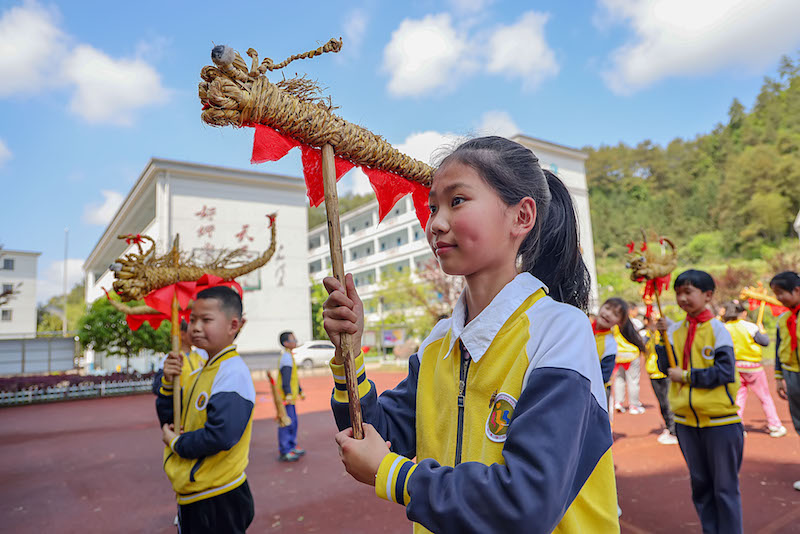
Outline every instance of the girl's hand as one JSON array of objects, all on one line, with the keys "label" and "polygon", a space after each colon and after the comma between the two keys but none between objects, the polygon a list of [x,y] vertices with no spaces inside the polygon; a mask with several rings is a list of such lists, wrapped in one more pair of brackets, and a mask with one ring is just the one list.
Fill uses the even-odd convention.
[{"label": "girl's hand", "polygon": [[347,472],[357,480],[368,485],[374,486],[377,472],[382,460],[390,451],[391,442],[384,440],[371,424],[363,423],[364,439],[359,441],[353,438],[353,429],[349,428],[335,435],[335,440],[339,448],[339,454]]},{"label": "girl's hand", "polygon": [[785,382],[783,379],[776,379],[776,391],[779,397],[784,400],[788,400],[787,392]]},{"label": "girl's hand", "polygon": [[668,369],[668,378],[673,382],[680,383],[684,383],[683,374],[683,370],[678,367],[672,367]]},{"label": "girl's hand", "polygon": [[323,284],[330,295],[323,305],[323,325],[330,339],[337,348],[335,359],[335,363],[342,363],[341,346],[340,336],[342,332],[352,334],[352,347],[357,349],[361,347],[361,339],[364,327],[364,320],[363,305],[356,291],[352,275],[347,273],[345,279],[346,288],[333,277],[324,277]]}]

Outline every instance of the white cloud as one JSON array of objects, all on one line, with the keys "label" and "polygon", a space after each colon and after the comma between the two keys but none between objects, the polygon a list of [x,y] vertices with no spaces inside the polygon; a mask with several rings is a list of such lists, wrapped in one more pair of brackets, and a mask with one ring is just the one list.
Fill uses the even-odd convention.
[{"label": "white cloud", "polygon": [[723,68],[745,68],[759,71],[782,54],[789,53],[800,44],[800,33],[797,28],[800,17],[800,3],[795,0],[706,0],[699,2],[695,0],[600,0],[601,12],[595,18],[595,23],[602,26],[621,21],[630,27],[635,36],[631,41],[613,51],[610,57],[611,66],[603,75],[606,85],[616,94],[631,94],[668,77],[707,75]]},{"label": "white cloud", "polygon": [[372,194],[373,190],[368,178],[361,168],[355,166],[349,173],[351,180],[351,193],[355,195]]},{"label": "white cloud", "polygon": [[12,159],[13,155],[11,151],[2,139],[0,139],[0,169],[11,159]]},{"label": "white cloud", "polygon": [[102,193],[104,199],[102,203],[91,203],[86,205],[84,209],[82,220],[89,224],[104,226],[110,222],[120,206],[124,198],[121,193],[111,190],[103,190]]},{"label": "white cloud", "polygon": [[470,14],[478,13],[482,11],[494,2],[494,0],[448,0],[448,4],[457,12],[461,13]]},{"label": "white cloud", "polygon": [[530,11],[523,14],[516,23],[506,26],[502,26],[493,32],[488,42],[489,54],[487,71],[491,73],[504,74],[510,77],[523,79],[526,88],[534,88],[544,80],[558,74],[559,68],[554,52],[547,44],[544,33],[544,28],[549,18],[549,14]]},{"label": "white cloud", "polygon": [[364,10],[356,8],[352,10],[345,16],[343,32],[343,50],[336,56],[345,57],[343,54],[350,56],[357,56],[359,53],[364,40],[369,18],[367,14]]},{"label": "white cloud", "polygon": [[[63,294],[64,266],[64,260],[58,260],[50,263],[47,268],[41,271],[37,280],[36,293],[36,299],[38,303],[46,303],[51,297]],[[67,267],[67,291],[69,291],[84,278],[82,271],[84,260],[75,258],[68,258],[66,263]]]},{"label": "white cloud", "polygon": [[492,110],[484,113],[481,117],[477,130],[480,135],[496,135],[508,138],[520,133],[520,129],[508,112],[496,110]]},{"label": "white cloud", "polygon": [[53,68],[66,50],[67,37],[57,25],[57,15],[55,10],[43,8],[35,2],[29,1],[20,6],[16,6],[4,11],[0,19],[0,70],[3,74],[3,82],[0,86],[0,97],[18,94],[29,94],[37,92],[45,87],[58,84],[58,71]]},{"label": "white cloud", "polygon": [[126,126],[132,124],[134,119],[134,112],[142,108],[164,103],[168,100],[169,91],[162,86],[160,76],[154,68],[141,59],[114,59],[102,52],[88,45],[78,45],[64,62],[64,74],[76,87],[76,91],[70,103],[70,110],[90,123],[107,123]]},{"label": "white cloud", "polygon": [[431,130],[427,131],[412,133],[401,143],[394,145],[398,150],[418,160],[432,165],[436,165],[443,154],[445,155],[466,138],[453,133],[442,133]]},{"label": "white cloud", "polygon": [[466,72],[472,69],[472,62],[467,54],[467,38],[453,27],[450,14],[427,15],[421,20],[404,19],[400,25],[393,33],[390,41],[384,50],[383,70],[390,74],[388,89],[393,96],[418,96],[440,88],[454,87],[457,80]]}]

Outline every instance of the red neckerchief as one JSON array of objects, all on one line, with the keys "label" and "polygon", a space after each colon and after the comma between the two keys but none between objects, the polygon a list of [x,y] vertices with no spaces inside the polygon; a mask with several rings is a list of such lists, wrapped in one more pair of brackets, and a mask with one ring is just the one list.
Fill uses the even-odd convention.
[{"label": "red neckerchief", "polygon": [[790,314],[787,320],[787,327],[789,331],[790,336],[791,350],[796,351],[798,347],[797,323],[798,319],[798,314],[800,311],[800,305],[790,309]]},{"label": "red neckerchief", "polygon": [[609,333],[612,330],[608,329],[602,330],[597,327],[596,322],[594,319],[591,323],[594,335],[603,334]]},{"label": "red neckerchief", "polygon": [[691,349],[694,339],[697,327],[698,324],[707,322],[714,318],[714,314],[708,309],[704,309],[701,313],[694,317],[687,315],[686,320],[688,324],[688,331],[683,353],[683,362],[682,369],[688,369],[688,364],[691,353]]}]

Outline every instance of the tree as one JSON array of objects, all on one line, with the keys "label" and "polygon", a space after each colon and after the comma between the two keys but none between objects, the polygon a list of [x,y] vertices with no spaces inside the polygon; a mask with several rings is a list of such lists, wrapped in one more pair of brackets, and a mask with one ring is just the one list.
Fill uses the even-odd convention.
[{"label": "tree", "polygon": [[323,325],[323,304],[328,295],[322,283],[312,284],[311,291],[311,309],[312,331],[313,340],[325,340],[329,339]]},{"label": "tree", "polygon": [[93,302],[89,310],[80,320],[78,326],[78,337],[83,349],[89,348],[97,352],[103,352],[107,355],[121,356],[126,359],[126,372],[129,372],[129,358],[146,349],[166,353],[171,349],[170,328],[170,321],[163,321],[158,330],[154,330],[149,324],[145,323],[136,331],[132,331],[127,324],[124,314],[113,307],[106,298],[99,298]]},{"label": "tree", "polygon": [[[37,307],[37,332],[61,332],[62,328],[63,300],[63,296],[59,295],[52,297],[45,305]],[[85,287],[83,281],[74,286],[67,296],[67,330],[73,332],[77,329],[81,318],[86,312],[87,307],[85,301]]]}]

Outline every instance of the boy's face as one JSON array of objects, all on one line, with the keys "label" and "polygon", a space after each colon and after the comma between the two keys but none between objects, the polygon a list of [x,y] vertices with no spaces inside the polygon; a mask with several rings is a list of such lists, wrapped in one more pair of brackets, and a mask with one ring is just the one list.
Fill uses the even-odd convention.
[{"label": "boy's face", "polygon": [[713,296],[713,291],[703,291],[692,285],[685,284],[676,288],[676,299],[679,307],[685,311],[691,316],[695,316],[705,310],[708,304],[711,300]]},{"label": "boy's face", "polygon": [[297,347],[297,340],[293,333],[288,336],[288,338],[284,343],[284,347],[290,350],[292,350]]},{"label": "boy's face", "polygon": [[241,319],[228,314],[221,309],[220,303],[217,299],[210,298],[206,299],[199,299],[194,302],[191,315],[189,329],[192,344],[205,350],[212,356],[233,342],[235,336],[241,326]]},{"label": "boy's face", "polygon": [[771,287],[777,299],[787,308],[794,308],[800,305],[800,287],[795,287],[792,291],[788,291],[773,284]]}]

